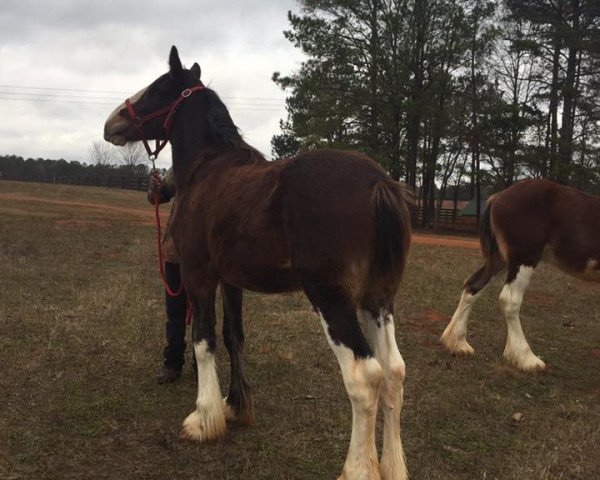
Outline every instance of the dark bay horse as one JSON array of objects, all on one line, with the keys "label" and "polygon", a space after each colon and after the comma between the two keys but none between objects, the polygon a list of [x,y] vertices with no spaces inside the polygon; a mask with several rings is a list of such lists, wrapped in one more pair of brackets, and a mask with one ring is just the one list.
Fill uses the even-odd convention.
[{"label": "dark bay horse", "polygon": [[[199,65],[184,69],[173,46],[168,71],[113,112],[105,124],[105,139],[119,146],[131,141],[154,139],[172,144],[173,166],[179,200],[171,231],[181,258],[182,277],[193,306],[193,338],[198,374],[198,392],[195,410],[183,421],[183,437],[204,442],[224,436],[227,419],[252,424],[254,414],[243,362],[242,289],[271,293],[304,290],[320,318],[328,341],[337,358],[353,411],[351,442],[341,478],[354,479],[407,479],[400,433],[400,423],[405,365],[395,340],[393,306],[410,243],[410,228],[407,192],[376,163],[363,155],[333,150],[313,151],[285,160],[270,162],[244,142],[219,96],[201,83]],[[222,399],[215,367],[215,291],[220,284],[224,309],[223,334],[231,365],[231,383],[227,399]],[[379,403],[384,415],[383,449],[380,463],[377,457],[374,427]],[[364,321],[364,334],[359,323],[359,316]]]},{"label": "dark bay horse", "polygon": [[466,339],[467,324],[470,310],[491,278],[500,273],[506,265],[509,271],[499,299],[507,323],[508,333],[504,355],[508,361],[523,370],[540,370],[545,368],[545,363],[533,353],[523,333],[519,316],[520,307],[534,269],[542,261],[549,262],[568,274],[585,280],[600,282],[600,198],[544,179],[529,179],[516,184],[490,198],[482,220],[481,243],[486,263],[470,277],[466,281],[460,302],[441,339],[445,347],[452,352],[471,355],[474,351]]}]

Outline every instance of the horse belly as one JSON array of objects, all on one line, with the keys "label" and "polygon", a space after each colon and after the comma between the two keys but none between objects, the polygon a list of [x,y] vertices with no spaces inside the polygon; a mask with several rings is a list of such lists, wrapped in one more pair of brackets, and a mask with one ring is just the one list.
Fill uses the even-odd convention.
[{"label": "horse belly", "polygon": [[301,285],[298,277],[291,268],[274,266],[260,266],[246,266],[237,268],[233,267],[222,273],[224,279],[228,283],[247,290],[266,293],[278,293],[294,291],[300,289]]},{"label": "horse belly", "polygon": [[575,249],[565,248],[558,250],[552,246],[547,246],[544,251],[543,260],[553,265],[571,276],[587,281],[596,282],[600,282],[600,259],[594,256],[590,256],[588,251],[578,251]]}]

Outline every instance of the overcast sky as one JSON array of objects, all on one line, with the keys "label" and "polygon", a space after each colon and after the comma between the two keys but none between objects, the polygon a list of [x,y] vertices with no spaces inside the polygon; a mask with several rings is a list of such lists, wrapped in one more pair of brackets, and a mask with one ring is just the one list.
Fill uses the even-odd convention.
[{"label": "overcast sky", "polygon": [[[56,0],[45,2],[26,0],[1,0],[0,16],[0,154],[14,154],[26,157],[90,161],[88,150],[94,141],[101,141],[104,121],[113,108],[166,71],[170,46],[177,45],[183,64],[189,66],[198,61],[202,70],[202,80],[222,97],[237,125],[248,142],[269,156],[271,136],[279,131],[278,120],[285,117],[284,94],[270,79],[274,71],[289,73],[299,66],[301,55],[283,36],[282,31],[288,28],[287,10],[298,10],[294,0],[147,0],[143,1],[115,0],[92,1]],[[170,152],[161,153],[161,166],[170,163]]]}]

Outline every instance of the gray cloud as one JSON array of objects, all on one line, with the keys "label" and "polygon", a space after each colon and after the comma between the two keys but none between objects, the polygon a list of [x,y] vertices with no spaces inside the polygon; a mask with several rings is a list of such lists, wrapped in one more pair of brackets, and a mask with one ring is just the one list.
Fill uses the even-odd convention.
[{"label": "gray cloud", "polygon": [[[288,72],[296,67],[302,57],[283,37],[282,31],[287,28],[287,11],[296,8],[294,0],[262,1],[165,1],[151,0],[142,2],[107,0],[102,2],[54,0],[42,8],[39,2],[4,0],[0,12],[0,61],[2,65],[0,86],[0,154],[5,154],[87,161],[89,145],[101,138],[103,122],[110,111],[124,98],[150,82],[166,70],[168,53],[172,44],[177,45],[184,64],[201,63],[203,79],[223,97],[234,119],[249,142],[268,155],[270,137],[278,131],[278,120],[285,115],[284,94],[269,80],[274,70]],[[40,87],[44,89],[30,90],[11,86]]]}]

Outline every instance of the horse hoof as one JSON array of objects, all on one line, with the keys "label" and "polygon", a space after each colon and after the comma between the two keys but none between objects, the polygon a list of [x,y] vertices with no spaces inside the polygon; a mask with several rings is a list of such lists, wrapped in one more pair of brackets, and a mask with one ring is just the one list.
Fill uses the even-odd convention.
[{"label": "horse hoof", "polygon": [[474,355],[475,351],[466,340],[457,340],[449,336],[443,335],[441,338],[441,342],[444,347],[450,352],[455,355],[462,356],[469,356]]},{"label": "horse hoof", "polygon": [[519,369],[526,372],[530,373],[541,372],[546,369],[546,364],[538,357],[534,355],[533,358],[527,359],[528,360],[518,362],[515,366]]},{"label": "horse hoof", "polygon": [[231,422],[235,422],[238,420],[237,415],[232,407],[228,404],[226,396],[224,399],[223,397],[223,408],[225,417],[227,421]]},{"label": "horse hoof", "polygon": [[456,346],[456,347],[453,353],[456,355],[461,356],[471,356],[475,354],[475,350],[465,341],[464,342]]},{"label": "horse hoof", "polygon": [[161,385],[164,384],[176,382],[181,376],[182,370],[169,367],[163,367],[162,371],[156,378],[156,382]]},{"label": "horse hoof", "polygon": [[181,439],[197,442],[206,442],[220,439],[224,437],[226,430],[226,425],[224,412],[221,409],[220,413],[202,416],[198,411],[194,411],[184,420],[181,435]]},{"label": "horse hoof", "polygon": [[251,401],[242,408],[241,411],[236,412],[236,409],[229,404],[226,396],[223,400],[223,406],[225,417],[228,422],[236,423],[243,426],[253,426],[255,423],[254,410],[253,405]]},{"label": "horse hoof", "polygon": [[517,368],[523,371],[531,373],[546,370],[546,364],[538,357],[533,353],[529,347],[520,350],[514,349],[505,349],[504,356],[508,362]]}]

